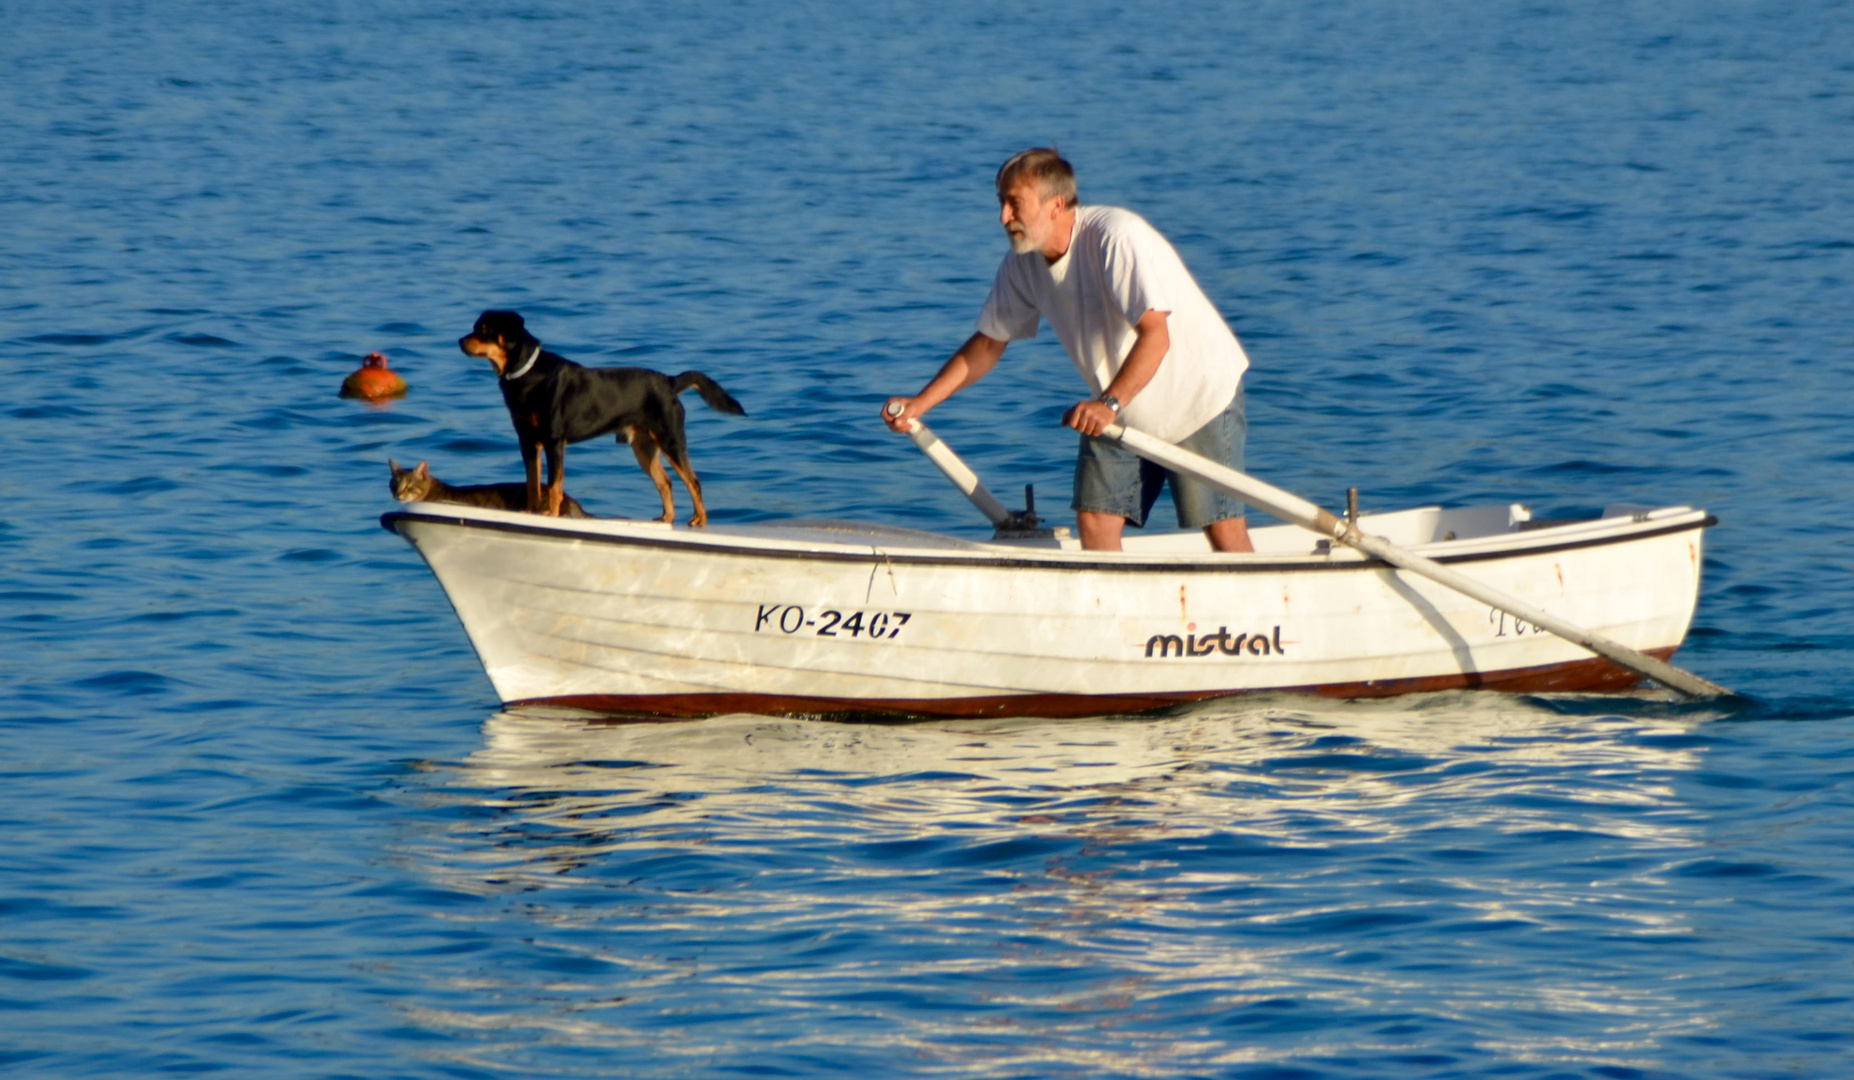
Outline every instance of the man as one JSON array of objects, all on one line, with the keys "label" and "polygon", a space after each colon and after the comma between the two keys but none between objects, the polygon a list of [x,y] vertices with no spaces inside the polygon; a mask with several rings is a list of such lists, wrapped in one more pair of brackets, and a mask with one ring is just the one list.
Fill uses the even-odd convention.
[{"label": "man", "polygon": [[1126,523],[1142,527],[1162,485],[1169,479],[1181,528],[1203,528],[1215,551],[1252,551],[1241,502],[1223,492],[1145,461],[1115,442],[1095,437],[1116,420],[1240,470],[1246,433],[1242,381],[1248,361],[1240,345],[1164,237],[1140,217],[1124,209],[1078,205],[1073,169],[1054,149],[1019,152],[1000,168],[996,180],[1002,223],[1013,250],[1002,262],[974,333],[916,396],[889,398],[883,419],[897,431],[991,371],[1011,341],[1036,335],[1039,317],[1049,323],[1095,396],[1068,409],[1061,422],[1082,434],[1073,503],[1084,549],[1118,551]]}]

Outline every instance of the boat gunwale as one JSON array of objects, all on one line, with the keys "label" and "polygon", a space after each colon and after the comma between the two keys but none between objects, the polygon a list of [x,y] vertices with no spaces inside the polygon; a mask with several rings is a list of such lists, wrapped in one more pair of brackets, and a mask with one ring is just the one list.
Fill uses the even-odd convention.
[{"label": "boat gunwale", "polygon": [[[1214,558],[1175,552],[1164,558],[1139,558],[1137,551],[1106,560],[1085,551],[1034,549],[1034,556],[1004,554],[1000,546],[971,542],[972,548],[927,549],[886,546],[877,542],[852,543],[832,540],[828,549],[804,545],[802,541],[744,537],[732,544],[703,540],[654,522],[616,522],[642,526],[660,535],[641,535],[509,519],[534,515],[484,511],[468,513],[403,510],[381,514],[381,528],[404,536],[400,523],[428,523],[557,539],[745,558],[864,563],[877,556],[893,564],[1128,573],[1238,573],[1383,570],[1391,564],[1341,549],[1333,555],[1311,553],[1265,559],[1249,555],[1221,555]],[[1473,543],[1504,539],[1501,535],[1410,545],[1437,563],[1468,563],[1528,557],[1589,547],[1600,547],[1709,528],[1719,523],[1715,516],[1699,509],[1669,507],[1685,511],[1669,519],[1593,518],[1562,526],[1507,534],[1514,541],[1495,550],[1445,552],[1436,549],[1447,543]],[[1608,522],[1601,536],[1553,536],[1563,530],[1578,530]]]}]

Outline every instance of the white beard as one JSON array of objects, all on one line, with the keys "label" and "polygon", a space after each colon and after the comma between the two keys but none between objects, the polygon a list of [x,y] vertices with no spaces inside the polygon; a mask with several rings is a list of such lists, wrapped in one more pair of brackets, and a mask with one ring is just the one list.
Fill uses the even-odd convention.
[{"label": "white beard", "polygon": [[1012,252],[1021,256],[1039,250],[1039,246],[1030,236],[1027,231],[1007,231]]}]

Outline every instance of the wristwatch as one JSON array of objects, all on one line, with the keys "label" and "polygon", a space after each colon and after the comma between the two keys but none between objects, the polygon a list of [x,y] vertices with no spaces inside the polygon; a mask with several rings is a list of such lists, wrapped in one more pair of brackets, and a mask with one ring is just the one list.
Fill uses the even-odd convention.
[{"label": "wristwatch", "polygon": [[1120,401],[1115,395],[1103,393],[1097,400],[1101,403],[1106,405],[1117,416],[1120,414],[1122,406]]}]

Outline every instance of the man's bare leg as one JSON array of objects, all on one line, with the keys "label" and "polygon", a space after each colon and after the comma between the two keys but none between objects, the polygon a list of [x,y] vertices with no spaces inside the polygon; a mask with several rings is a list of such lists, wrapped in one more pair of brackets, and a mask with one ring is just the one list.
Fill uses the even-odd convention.
[{"label": "man's bare leg", "polygon": [[1250,553],[1254,550],[1249,535],[1245,517],[1236,517],[1216,522],[1206,527],[1204,531],[1213,549],[1220,552]]},{"label": "man's bare leg", "polygon": [[1114,514],[1089,511],[1077,511],[1077,521],[1083,549],[1097,551],[1122,551],[1122,534],[1126,521],[1124,517]]},{"label": "man's bare leg", "polygon": [[[1084,550],[1107,551],[1122,551],[1122,536],[1126,519],[1118,515],[1086,511],[1077,511],[1077,521]],[[1214,551],[1224,552],[1249,553],[1254,551],[1248,532],[1246,518],[1232,518],[1214,523],[1203,529]]]}]

